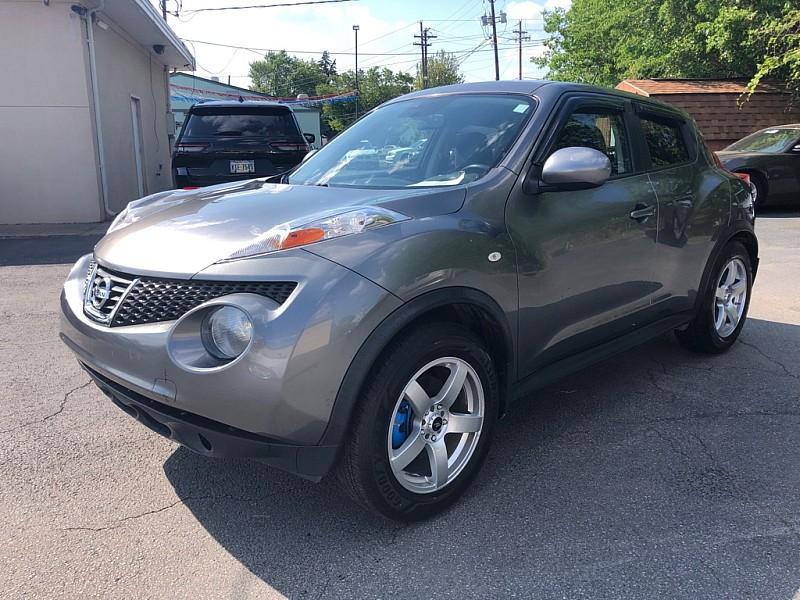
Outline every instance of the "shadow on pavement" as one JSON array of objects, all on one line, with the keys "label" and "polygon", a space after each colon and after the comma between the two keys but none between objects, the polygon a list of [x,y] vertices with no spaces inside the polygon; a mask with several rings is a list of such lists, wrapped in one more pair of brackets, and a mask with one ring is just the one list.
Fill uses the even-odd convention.
[{"label": "shadow on pavement", "polygon": [[248,461],[208,460],[180,447],[164,464],[165,473],[181,499],[208,532],[251,572],[287,597],[548,597],[791,598],[800,584],[797,566],[800,562],[800,435],[799,326],[750,319],[739,342],[725,356],[698,356],[682,350],[669,335],[576,374],[515,405],[499,424],[488,460],[470,492],[449,511],[426,522],[405,525],[384,521],[349,503],[329,480],[315,485]]},{"label": "shadow on pavement", "polygon": [[60,236],[40,236],[5,238],[0,239],[0,266],[42,265],[51,264],[72,264],[81,256],[92,251],[102,235],[62,235]]}]

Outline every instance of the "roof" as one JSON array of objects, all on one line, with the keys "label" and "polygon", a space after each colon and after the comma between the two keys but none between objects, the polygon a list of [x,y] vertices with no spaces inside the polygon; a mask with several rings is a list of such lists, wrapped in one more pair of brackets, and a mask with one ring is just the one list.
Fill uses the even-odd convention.
[{"label": "roof", "polygon": [[543,101],[556,101],[561,94],[569,92],[575,92],[594,93],[632,99],[646,103],[651,106],[685,114],[683,110],[658,99],[645,99],[641,94],[637,95],[625,90],[606,88],[584,84],[558,81],[540,80],[503,80],[457,84],[425,89],[407,94],[388,101],[390,103],[405,100],[410,98],[435,96],[443,94],[468,93],[517,93],[531,96],[535,95]]},{"label": "roof", "polygon": [[[180,39],[164,20],[161,15],[149,0],[91,0],[84,3],[87,8],[98,11],[98,16],[105,17],[127,33],[132,38],[143,46],[149,49],[153,60],[170,67],[195,69],[195,59]],[[160,53],[155,51],[155,46],[162,46],[164,50]]]},{"label": "roof", "polygon": [[192,107],[193,109],[200,108],[216,107],[227,108],[252,107],[277,107],[290,108],[288,105],[272,101],[251,101],[247,100],[242,102],[236,101],[207,101],[196,104]]},{"label": "roof", "polygon": [[170,73],[170,80],[186,78],[192,80],[192,84],[196,81],[207,83],[237,92],[243,92],[242,96],[249,95],[266,99],[271,98],[271,96],[254,90],[237,86],[221,81],[199,76],[193,73],[179,72]]},{"label": "roof", "polygon": [[[739,95],[747,91],[748,79],[657,79],[625,79],[617,85],[616,89],[631,92],[643,96],[681,94],[735,94]],[[789,93],[779,83],[761,83],[754,93]]]}]

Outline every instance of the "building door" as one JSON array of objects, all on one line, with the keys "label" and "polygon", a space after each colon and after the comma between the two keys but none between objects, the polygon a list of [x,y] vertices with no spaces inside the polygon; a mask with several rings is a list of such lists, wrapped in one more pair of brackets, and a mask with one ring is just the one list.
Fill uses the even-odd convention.
[{"label": "building door", "polygon": [[141,102],[139,98],[131,96],[132,133],[135,169],[138,195],[137,199],[147,195],[146,182],[144,176],[144,158],[142,144],[143,134],[141,112]]}]

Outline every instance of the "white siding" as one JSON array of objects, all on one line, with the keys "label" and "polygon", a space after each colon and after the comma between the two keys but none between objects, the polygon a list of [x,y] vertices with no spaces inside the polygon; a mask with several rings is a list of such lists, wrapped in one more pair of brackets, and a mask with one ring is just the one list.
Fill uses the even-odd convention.
[{"label": "white siding", "polygon": [[131,40],[114,25],[105,30],[95,26],[96,61],[100,98],[100,112],[106,156],[106,175],[108,187],[108,205],[115,213],[139,196],[131,114],[131,96],[140,99],[144,178],[146,194],[172,188],[170,161],[170,141],[167,131],[168,96],[167,77],[164,66],[152,59],[149,50]]},{"label": "white siding", "polygon": [[96,166],[83,28],[80,19],[70,9],[70,3],[54,0],[46,7],[41,0],[0,1],[0,54],[3,58],[2,93],[0,97],[0,223],[7,224],[37,222],[91,222],[101,220],[99,188]]}]

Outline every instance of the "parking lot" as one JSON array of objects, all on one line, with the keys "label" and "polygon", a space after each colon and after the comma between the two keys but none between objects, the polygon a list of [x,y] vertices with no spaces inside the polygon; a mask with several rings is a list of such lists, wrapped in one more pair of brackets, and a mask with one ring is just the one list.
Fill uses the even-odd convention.
[{"label": "parking lot", "polygon": [[770,212],[758,220],[762,259],[748,320],[739,343],[725,356],[692,356],[667,336],[569,377],[514,407],[499,426],[486,466],[465,498],[442,516],[419,524],[401,525],[376,518],[350,504],[329,480],[316,485],[250,462],[202,458],[159,437],[117,409],[92,385],[58,337],[58,293],[73,258],[92,245],[93,237],[0,239],[0,597],[115,597],[360,598],[364,597],[687,598],[793,599],[800,583],[800,212]]}]

